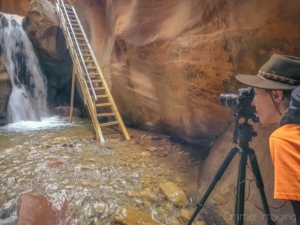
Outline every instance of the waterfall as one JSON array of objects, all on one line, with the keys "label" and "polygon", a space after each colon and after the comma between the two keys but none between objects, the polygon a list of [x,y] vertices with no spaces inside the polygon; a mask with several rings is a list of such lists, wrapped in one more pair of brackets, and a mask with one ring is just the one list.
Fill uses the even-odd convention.
[{"label": "waterfall", "polygon": [[41,118],[50,116],[47,106],[47,101],[46,80],[40,68],[38,60],[36,56],[32,45],[21,25],[17,23],[14,19],[6,19],[0,12],[0,43],[5,62],[10,78],[12,85],[12,91],[8,105],[8,118],[11,123],[22,121],[39,121]]}]

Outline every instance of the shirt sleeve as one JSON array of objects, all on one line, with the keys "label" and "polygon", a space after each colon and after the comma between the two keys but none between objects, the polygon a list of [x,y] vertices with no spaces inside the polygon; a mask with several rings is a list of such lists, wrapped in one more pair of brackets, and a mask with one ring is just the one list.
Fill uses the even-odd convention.
[{"label": "shirt sleeve", "polygon": [[295,200],[300,201],[300,161],[299,146],[294,143],[277,137],[271,136],[269,140],[270,144],[270,148],[272,160],[274,165],[274,198],[284,200]]}]

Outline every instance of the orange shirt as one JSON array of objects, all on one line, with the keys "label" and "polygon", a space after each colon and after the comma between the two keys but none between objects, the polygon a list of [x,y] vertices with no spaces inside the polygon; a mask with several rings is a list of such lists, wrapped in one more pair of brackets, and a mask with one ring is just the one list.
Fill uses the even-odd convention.
[{"label": "orange shirt", "polygon": [[271,156],[274,166],[274,198],[284,200],[295,200],[300,201],[300,124],[286,124],[279,128],[274,131],[271,135],[269,139]]}]

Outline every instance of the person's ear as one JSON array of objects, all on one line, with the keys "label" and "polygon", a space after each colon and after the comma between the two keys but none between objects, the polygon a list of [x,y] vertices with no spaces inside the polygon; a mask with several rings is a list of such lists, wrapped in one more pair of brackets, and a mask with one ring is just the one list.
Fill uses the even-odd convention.
[{"label": "person's ear", "polygon": [[274,102],[278,103],[282,101],[284,98],[283,99],[284,95],[283,97],[283,91],[281,90],[272,90],[271,94],[274,101]]}]

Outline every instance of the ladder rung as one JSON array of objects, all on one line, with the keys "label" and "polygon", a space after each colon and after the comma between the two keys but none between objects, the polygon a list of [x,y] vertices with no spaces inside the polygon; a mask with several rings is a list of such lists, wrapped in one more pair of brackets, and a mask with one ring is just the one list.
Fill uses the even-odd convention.
[{"label": "ladder rung", "polygon": [[[72,24],[73,31],[74,30],[81,31],[80,27],[77,26]],[[68,29],[70,29],[70,26],[68,26]],[[78,28],[75,28],[76,27]]]},{"label": "ladder rung", "polygon": [[82,54],[82,56],[86,57],[90,57],[92,55],[88,54]]},{"label": "ladder rung", "polygon": [[107,95],[98,95],[95,97],[100,98],[105,98],[109,96]]},{"label": "ladder rung", "polygon": [[[74,31],[79,30],[80,32],[80,28],[76,28],[72,27]],[[74,32],[76,34],[82,34],[80,33],[76,32],[78,33]],[[70,29],[70,27],[67,28]]]},{"label": "ladder rung", "polygon": [[96,117],[110,116],[115,116],[115,113],[101,113],[96,115],[98,116]]},{"label": "ladder rung", "polygon": [[[89,52],[89,49],[80,49],[82,53],[84,51],[85,52]],[[76,50],[77,51],[78,51],[77,47]]]},{"label": "ladder rung", "polygon": [[83,38],[77,38],[77,40],[86,40]]},{"label": "ladder rung", "polygon": [[[91,80],[93,84],[94,83],[102,82],[102,80]],[[89,85],[89,82],[88,83]]]},{"label": "ladder rung", "polygon": [[80,47],[81,46],[87,46],[86,43],[78,43]]},{"label": "ladder rung", "polygon": [[[80,26],[75,24],[71,27],[75,26],[73,27],[79,27],[79,28],[72,28],[75,29],[80,30],[80,28]],[[70,28],[70,26],[71,25],[67,24],[67,27]]]},{"label": "ladder rung", "polygon": [[[65,6],[65,8],[71,10],[73,9],[69,6],[67,5],[66,5]],[[61,6],[62,10],[64,7],[62,6]]]},{"label": "ladder rung", "polygon": [[90,50],[88,49],[80,49],[81,51],[85,51],[86,52]]},{"label": "ladder rung", "polygon": [[97,69],[97,67],[87,67],[87,69],[92,70]]},{"label": "ladder rung", "polygon": [[86,63],[90,63],[95,61],[94,60],[85,60]]},{"label": "ladder rung", "polygon": [[99,103],[101,104],[96,104],[96,107],[109,106],[113,105],[110,103]]},{"label": "ladder rung", "polygon": [[90,76],[95,76],[99,75],[99,73],[89,73]]},{"label": "ladder rung", "polygon": [[[94,90],[104,90],[106,88],[104,87],[94,87]],[[92,90],[90,87],[89,90]]]},{"label": "ladder rung", "polygon": [[119,122],[117,121],[111,121],[113,122],[109,122],[100,124],[100,127],[102,127],[114,125],[119,124]]}]

